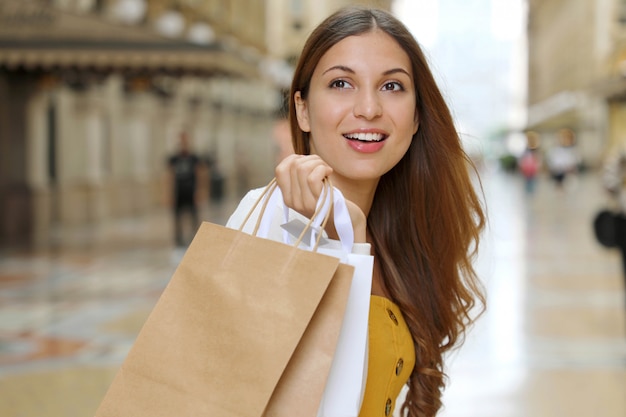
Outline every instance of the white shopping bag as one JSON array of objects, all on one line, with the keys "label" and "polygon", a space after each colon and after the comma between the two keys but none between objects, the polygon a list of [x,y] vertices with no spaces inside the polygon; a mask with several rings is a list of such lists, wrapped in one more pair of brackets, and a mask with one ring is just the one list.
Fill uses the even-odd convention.
[{"label": "white shopping bag", "polygon": [[[349,295],[343,323],[333,361],[318,413],[318,417],[358,417],[365,388],[367,373],[368,318],[369,314],[373,266],[373,257],[369,252],[369,245],[364,245],[367,249],[367,253],[353,253],[354,241],[354,233],[344,197],[338,189],[334,188],[323,201],[321,196],[318,206],[323,205],[310,230],[320,230],[322,221],[332,204],[335,227],[340,238],[339,242],[321,238],[316,251],[339,258],[341,262],[354,266],[355,270]],[[268,198],[267,207],[259,224],[257,235],[263,237],[272,236],[276,239],[276,207],[284,207],[282,242],[293,244],[307,224],[291,211],[283,205],[281,191],[278,187]],[[302,240],[301,248],[314,248],[318,233],[308,231]]]},{"label": "white shopping bag", "polygon": [[373,262],[373,256],[369,255],[352,253],[339,253],[332,249],[319,248],[318,252],[339,257],[345,263],[355,267],[354,273],[343,322],[331,368],[318,414],[318,417],[357,417],[359,413],[365,388],[367,373],[367,362],[368,322],[370,303]]},{"label": "white shopping bag", "polygon": [[[358,417],[365,387],[367,372],[367,360],[368,322],[371,292],[373,267],[373,256],[369,253],[364,254],[354,253],[354,234],[345,199],[340,191],[336,187],[323,204],[330,205],[329,199],[333,197],[334,224],[340,239],[341,248],[333,247],[327,244],[320,246],[317,251],[322,253],[340,258],[342,262],[354,266],[355,270],[342,326],[332,365],[318,413],[318,417]],[[319,227],[320,217],[314,221],[314,226]],[[310,245],[315,237],[311,236]]]}]

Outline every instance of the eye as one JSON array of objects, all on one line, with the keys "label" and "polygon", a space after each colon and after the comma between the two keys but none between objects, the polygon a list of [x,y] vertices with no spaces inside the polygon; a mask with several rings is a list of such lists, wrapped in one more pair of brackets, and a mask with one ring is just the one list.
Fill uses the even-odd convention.
[{"label": "eye", "polygon": [[330,85],[331,88],[340,89],[350,88],[351,86],[347,81],[342,79],[338,79],[331,82]]},{"label": "eye", "polygon": [[402,84],[398,82],[394,81],[392,82],[388,82],[384,84],[382,89],[386,91],[404,91],[404,88]]}]

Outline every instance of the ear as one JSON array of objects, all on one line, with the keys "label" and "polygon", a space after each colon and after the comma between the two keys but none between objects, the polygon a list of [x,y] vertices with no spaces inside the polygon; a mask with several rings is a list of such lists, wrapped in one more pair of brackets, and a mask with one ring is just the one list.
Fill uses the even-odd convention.
[{"label": "ear", "polygon": [[419,126],[419,116],[417,112],[417,110],[415,116],[414,120],[414,124],[413,135],[415,135],[418,130]]},{"label": "ear", "polygon": [[301,130],[305,132],[309,132],[311,131],[310,127],[308,111],[306,100],[303,99],[299,90],[294,93],[294,98],[295,108],[298,124]]}]

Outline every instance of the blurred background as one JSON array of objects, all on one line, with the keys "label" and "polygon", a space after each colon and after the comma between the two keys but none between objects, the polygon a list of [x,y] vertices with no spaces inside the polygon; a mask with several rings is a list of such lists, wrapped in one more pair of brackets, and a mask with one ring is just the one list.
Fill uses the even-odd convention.
[{"label": "blurred background", "polygon": [[615,242],[626,232],[611,228],[600,244],[593,221],[601,210],[618,211],[620,190],[626,183],[626,155],[617,170],[609,162],[626,149],[626,0],[390,0],[386,1],[264,0],[0,0],[0,415],[10,417],[67,417],[93,415],[142,325],[176,267],[200,220],[224,223],[246,190],[268,183],[276,163],[291,151],[285,116],[285,96],[299,52],[309,32],[332,11],[346,4],[364,4],[391,10],[407,25],[422,45],[451,108],[466,149],[479,168],[489,220],[475,264],[488,292],[488,309],[469,334],[463,348],[450,354],[443,417],[540,417],[583,416],[622,417],[626,415],[626,264]]}]

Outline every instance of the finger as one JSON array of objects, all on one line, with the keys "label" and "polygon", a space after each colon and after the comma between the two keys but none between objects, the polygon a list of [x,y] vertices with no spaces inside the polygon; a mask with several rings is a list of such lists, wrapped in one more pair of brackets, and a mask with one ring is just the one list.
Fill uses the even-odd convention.
[{"label": "finger", "polygon": [[308,217],[314,213],[319,196],[323,185],[322,180],[332,170],[319,156],[313,155],[299,155],[286,158],[279,165],[276,170],[276,176],[278,184],[281,188],[285,204],[289,207]]},{"label": "finger", "polygon": [[297,159],[302,158],[302,155],[292,154],[283,159],[275,168],[275,176],[278,182],[283,182],[287,185],[292,167]]},{"label": "finger", "polygon": [[284,203],[289,207],[305,215],[309,214],[307,209],[309,197],[309,192],[307,188],[306,182],[301,179],[307,176],[310,169],[311,161],[310,157],[302,155],[295,155],[284,159],[277,170],[277,182],[283,194]]},{"label": "finger", "polygon": [[281,190],[286,204],[290,207],[292,207],[293,193],[292,185],[293,181],[292,177],[294,166],[297,160],[301,158],[301,155],[295,155],[295,154],[287,157],[278,164],[275,170],[275,175],[277,183]]},{"label": "finger", "polygon": [[313,167],[310,173],[307,178],[309,187],[313,192],[317,198],[321,193],[323,187],[323,183],[324,179],[330,176],[332,172],[332,168],[324,162],[321,163]]},{"label": "finger", "polygon": [[307,215],[303,212],[304,208],[304,203],[302,195],[302,190],[299,178],[300,174],[299,167],[302,163],[302,158],[298,158],[298,160],[293,163],[290,168],[289,185],[290,189],[290,193],[289,200],[285,200],[285,202],[288,206],[301,213]]},{"label": "finger", "polygon": [[307,211],[314,211],[323,188],[323,180],[327,175],[330,169],[330,167],[320,158],[316,156],[313,156],[302,161],[297,168],[298,170],[298,175],[299,187],[302,198],[302,203]]}]

